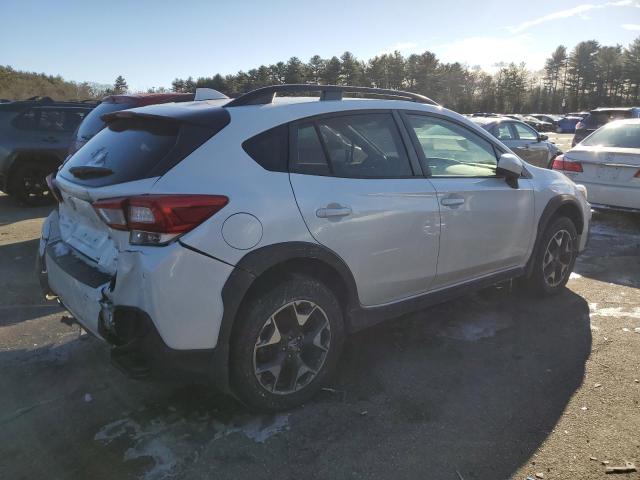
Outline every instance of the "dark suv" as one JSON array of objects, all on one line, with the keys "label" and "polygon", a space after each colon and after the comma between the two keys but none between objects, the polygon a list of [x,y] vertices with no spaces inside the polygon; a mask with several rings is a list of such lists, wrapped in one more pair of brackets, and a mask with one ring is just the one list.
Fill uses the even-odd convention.
[{"label": "dark suv", "polygon": [[576,124],[575,134],[571,146],[575,146],[596,130],[611,121],[621,119],[636,118],[640,118],[640,107],[625,107],[620,108],[598,108],[592,111]]},{"label": "dark suv", "polygon": [[0,103],[0,190],[14,196],[22,202],[32,205],[47,203],[51,195],[47,187],[45,179],[48,174],[54,172],[66,157],[75,131],[82,121],[97,104],[97,102],[57,102],[48,97],[35,97],[28,100]]}]

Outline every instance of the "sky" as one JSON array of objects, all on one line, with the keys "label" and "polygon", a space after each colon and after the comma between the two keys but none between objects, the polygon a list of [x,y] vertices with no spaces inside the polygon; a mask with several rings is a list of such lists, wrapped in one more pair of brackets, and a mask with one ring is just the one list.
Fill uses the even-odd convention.
[{"label": "sky", "polygon": [[545,60],[560,43],[570,48],[580,41],[594,39],[605,45],[627,45],[640,35],[640,0],[579,1],[519,0],[502,1],[480,0],[421,1],[417,0],[327,0],[312,2],[284,0],[242,1],[184,0],[180,2],[147,1],[0,0],[0,65],[9,65],[16,69],[63,75],[64,79],[111,84],[117,75],[124,75],[132,91],[171,85],[172,79],[234,73],[297,56],[305,62],[316,53],[325,58],[351,51],[359,59],[366,60],[379,54],[398,50],[404,55],[430,50],[446,63],[456,61],[494,71],[496,62],[525,62],[530,69],[541,69]]}]

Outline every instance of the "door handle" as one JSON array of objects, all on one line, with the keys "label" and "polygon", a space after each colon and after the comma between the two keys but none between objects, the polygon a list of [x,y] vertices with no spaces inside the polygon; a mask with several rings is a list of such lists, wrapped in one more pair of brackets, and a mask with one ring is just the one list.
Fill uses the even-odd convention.
[{"label": "door handle", "polygon": [[465,199],[464,198],[454,197],[445,197],[447,198],[443,198],[440,202],[443,206],[456,207],[461,205],[465,203]]},{"label": "door handle", "polygon": [[50,143],[57,143],[58,141],[59,140],[55,137],[51,136],[41,139],[44,141]]},{"label": "door handle", "polygon": [[350,215],[352,212],[351,208],[343,206],[338,205],[334,206],[333,204],[329,206],[316,210],[316,216],[319,218],[342,217]]}]

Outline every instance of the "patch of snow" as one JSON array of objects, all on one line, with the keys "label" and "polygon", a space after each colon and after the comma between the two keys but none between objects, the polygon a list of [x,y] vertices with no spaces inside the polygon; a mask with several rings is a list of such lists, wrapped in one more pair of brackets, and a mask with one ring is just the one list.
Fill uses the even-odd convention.
[{"label": "patch of snow", "polygon": [[623,311],[623,307],[615,307],[597,308],[597,304],[589,304],[590,312],[591,316],[607,317],[616,318],[629,318],[640,319],[640,307],[635,307],[630,311]]},{"label": "patch of snow", "polygon": [[495,336],[497,332],[511,325],[511,321],[503,316],[492,314],[485,315],[474,315],[473,317],[451,322],[439,331],[437,335],[455,340],[470,341],[474,341]]},{"label": "patch of snow", "polygon": [[579,274],[574,272],[571,272],[569,279],[572,280],[574,280],[582,278],[583,277]]},{"label": "patch of snow", "polygon": [[[124,460],[126,461],[149,457],[153,460],[153,464],[143,475],[143,480],[157,480],[165,478],[181,463],[189,460],[198,450],[207,444],[201,442],[194,446],[190,438],[195,426],[184,418],[172,412],[166,416],[156,418],[144,424],[128,417],[114,421],[104,426],[95,434],[94,439],[107,446],[117,439],[129,440],[132,444],[124,453]],[[255,442],[263,443],[273,436],[289,429],[289,414],[265,415],[249,415],[237,417],[225,423],[205,414],[197,419],[197,431],[212,432],[208,440],[212,442],[238,432]]]}]

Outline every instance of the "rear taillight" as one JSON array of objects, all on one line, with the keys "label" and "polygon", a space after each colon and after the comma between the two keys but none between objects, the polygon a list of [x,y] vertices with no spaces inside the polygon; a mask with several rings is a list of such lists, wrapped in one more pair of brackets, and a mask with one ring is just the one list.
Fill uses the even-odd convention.
[{"label": "rear taillight", "polygon": [[638,170],[634,176],[636,178],[640,178],[640,170]]},{"label": "rear taillight", "polygon": [[555,170],[574,172],[578,173],[583,172],[582,164],[576,161],[566,160],[563,155],[559,155],[552,161],[552,169]]},{"label": "rear taillight", "polygon": [[228,197],[216,195],[146,195],[133,197],[124,197],[97,201],[93,205],[95,210],[103,221],[113,229],[130,231],[130,243],[141,245],[162,245],[191,230],[220,210],[228,203]]}]

